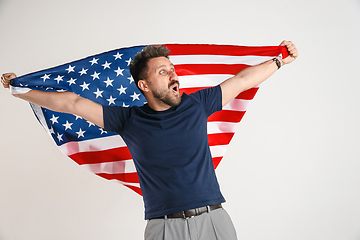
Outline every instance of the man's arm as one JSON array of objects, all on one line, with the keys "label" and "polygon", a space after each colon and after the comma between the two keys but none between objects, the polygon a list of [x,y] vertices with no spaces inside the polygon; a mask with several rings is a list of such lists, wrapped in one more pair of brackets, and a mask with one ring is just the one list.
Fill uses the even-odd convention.
[{"label": "man's arm", "polygon": [[[278,67],[275,61],[271,60],[258,65],[249,67],[241,71],[233,77],[226,80],[220,84],[222,91],[222,105],[223,107],[232,100],[240,93],[253,87],[258,85],[264,81],[268,78],[274,73],[275,73]],[[290,63],[296,59],[298,55],[297,49],[293,43],[289,41],[283,41],[279,46],[285,46],[290,54],[286,59],[279,59],[282,66],[286,64]]]},{"label": "man's arm", "polygon": [[[17,97],[40,106],[47,108],[54,111],[68,113],[76,115],[81,117],[103,128],[104,127],[103,118],[102,106],[99,104],[85,98],[81,97],[74,93],[70,92],[48,92],[36,90],[32,90],[28,92],[23,94],[13,94],[13,96]],[[13,73],[7,73],[2,75],[1,80],[2,83],[5,88],[9,88],[10,80],[17,76]]]}]

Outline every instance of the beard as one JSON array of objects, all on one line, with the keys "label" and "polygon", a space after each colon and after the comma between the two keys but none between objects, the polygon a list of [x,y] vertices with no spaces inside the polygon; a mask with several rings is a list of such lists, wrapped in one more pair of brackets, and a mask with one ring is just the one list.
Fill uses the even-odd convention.
[{"label": "beard", "polygon": [[170,83],[167,90],[159,91],[152,91],[152,93],[155,99],[157,99],[162,102],[169,106],[174,107],[179,105],[181,101],[181,98],[179,92],[176,94],[173,93],[172,86],[173,85],[176,83],[177,83],[179,87],[179,82],[177,81]]}]

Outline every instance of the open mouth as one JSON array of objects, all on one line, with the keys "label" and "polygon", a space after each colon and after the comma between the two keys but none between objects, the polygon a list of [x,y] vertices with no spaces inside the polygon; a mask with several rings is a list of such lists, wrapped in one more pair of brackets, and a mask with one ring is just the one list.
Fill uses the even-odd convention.
[{"label": "open mouth", "polygon": [[177,83],[173,83],[171,87],[171,88],[174,93],[178,93],[179,91],[179,84]]}]

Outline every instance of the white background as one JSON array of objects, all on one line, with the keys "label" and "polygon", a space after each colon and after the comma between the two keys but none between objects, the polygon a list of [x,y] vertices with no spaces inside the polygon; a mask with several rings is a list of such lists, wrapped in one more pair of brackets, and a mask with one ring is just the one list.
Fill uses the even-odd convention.
[{"label": "white background", "polygon": [[[156,43],[210,43],[248,45],[277,45],[284,39],[292,40],[297,46],[300,56],[293,64],[284,67],[263,84],[241,123],[217,172],[223,193],[227,200],[225,207],[233,219],[239,239],[254,240],[360,240],[360,133],[359,56],[360,0],[305,0],[301,1],[265,0],[237,1],[225,0],[140,1],[100,0],[0,0],[0,73],[14,72],[20,75],[54,66],[113,49],[134,45]],[[140,196],[117,183],[104,180],[78,166],[61,153],[37,121],[27,103],[11,96],[6,89],[0,89],[0,240],[127,239],[142,239],[145,225],[142,200]]]}]

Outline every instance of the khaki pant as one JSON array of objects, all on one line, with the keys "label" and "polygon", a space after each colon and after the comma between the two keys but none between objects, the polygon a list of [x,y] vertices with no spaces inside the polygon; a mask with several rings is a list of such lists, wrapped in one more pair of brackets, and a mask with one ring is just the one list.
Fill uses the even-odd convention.
[{"label": "khaki pant", "polygon": [[230,218],[226,211],[222,208],[207,212],[193,218],[187,219],[176,218],[174,219],[155,219],[148,221],[145,232],[145,240],[237,240],[236,231]]}]

